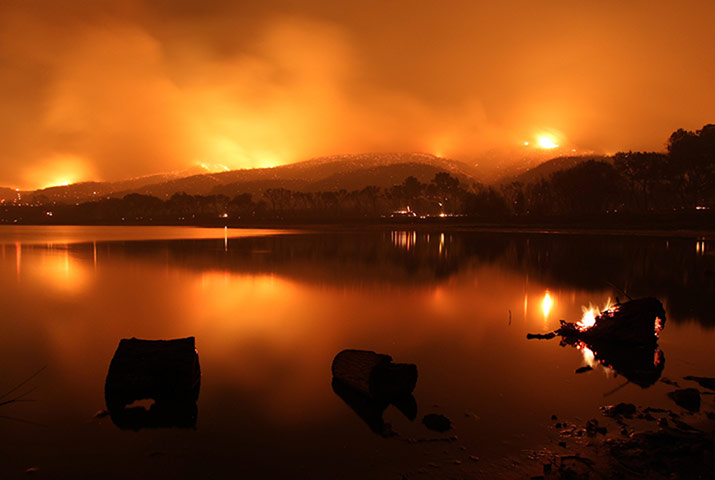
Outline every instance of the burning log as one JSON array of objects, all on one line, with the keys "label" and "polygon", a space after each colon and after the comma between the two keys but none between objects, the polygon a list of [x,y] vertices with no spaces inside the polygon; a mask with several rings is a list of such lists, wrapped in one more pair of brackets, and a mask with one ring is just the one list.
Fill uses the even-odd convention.
[{"label": "burning log", "polygon": [[614,370],[642,388],[646,388],[656,382],[662,373],[665,362],[664,353],[657,348],[658,335],[665,325],[665,312],[660,301],[654,298],[644,298],[607,306],[601,313],[596,313],[593,308],[585,310],[582,320],[573,324],[562,320],[560,328],[553,332],[545,334],[528,334],[527,339],[549,339],[556,335],[561,336],[561,346],[570,345],[585,351],[601,364]]},{"label": "burning log", "polygon": [[573,339],[588,342],[614,342],[636,344],[653,344],[657,343],[659,333],[665,326],[665,312],[660,301],[655,298],[650,297],[628,301],[606,309],[598,315],[586,313],[581,321],[577,323],[569,323],[561,320],[561,326],[555,333],[567,340]]},{"label": "burning log", "polygon": [[[139,429],[176,426],[181,427],[195,427],[197,411],[196,403],[200,388],[200,370],[194,337],[173,340],[142,340],[134,338],[121,340],[111,361],[105,384],[105,400],[113,422],[121,428]],[[148,409],[130,406],[134,401],[148,399],[156,402]]]}]

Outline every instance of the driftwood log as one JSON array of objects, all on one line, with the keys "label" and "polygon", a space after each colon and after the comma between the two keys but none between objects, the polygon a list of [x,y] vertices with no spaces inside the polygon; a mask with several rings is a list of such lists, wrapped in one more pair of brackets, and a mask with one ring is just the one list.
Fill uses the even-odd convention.
[{"label": "driftwood log", "polygon": [[[105,384],[105,400],[112,419],[119,427],[131,429],[165,427],[171,426],[190,427],[195,426],[197,410],[196,404],[200,388],[200,368],[194,337],[166,340],[143,340],[134,338],[121,340],[111,361]],[[149,411],[143,407],[131,407],[132,402],[146,399],[155,400]]]}]

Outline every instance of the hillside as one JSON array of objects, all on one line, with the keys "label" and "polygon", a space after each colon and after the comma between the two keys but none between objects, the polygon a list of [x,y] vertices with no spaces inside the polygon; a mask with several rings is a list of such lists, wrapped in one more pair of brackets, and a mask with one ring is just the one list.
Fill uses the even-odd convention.
[{"label": "hillside", "polygon": [[505,177],[499,181],[499,184],[506,184],[514,182],[519,182],[523,184],[527,184],[534,183],[547,178],[557,171],[571,168],[581,163],[592,160],[607,162],[612,162],[611,158],[606,156],[590,155],[586,156],[578,156],[558,157],[544,162],[536,166],[516,175]]},{"label": "hillside", "polygon": [[429,182],[437,172],[446,171],[467,183],[475,180],[476,170],[468,165],[457,161],[419,153],[372,153],[352,155],[328,156],[273,168],[249,169],[191,175],[176,179],[176,174],[150,176],[116,182],[86,182],[64,186],[53,187],[32,192],[23,192],[25,197],[65,203],[76,203],[107,196],[122,197],[131,193],[136,193],[166,198],[178,192],[204,195],[220,193],[231,196],[241,193],[260,194],[268,188],[286,188],[294,190],[316,191],[345,189],[354,190],[370,185],[386,187],[401,183],[408,175],[413,175],[423,182]]},{"label": "hillside", "polygon": [[11,201],[17,198],[17,193],[18,192],[13,189],[2,187],[0,187],[0,201]]},{"label": "hillside", "polygon": [[145,186],[170,181],[178,177],[184,176],[193,172],[193,170],[189,171],[163,174],[157,174],[133,178],[112,182],[98,182],[94,181],[82,182],[64,186],[58,186],[50,187],[33,191],[22,191],[23,198],[30,200],[51,201],[61,203],[77,203],[107,196],[119,191],[132,191]]}]

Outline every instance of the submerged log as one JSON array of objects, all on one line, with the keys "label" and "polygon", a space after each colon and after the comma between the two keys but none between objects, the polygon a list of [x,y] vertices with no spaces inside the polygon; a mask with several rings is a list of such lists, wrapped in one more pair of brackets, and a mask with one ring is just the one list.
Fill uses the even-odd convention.
[{"label": "submerged log", "polygon": [[417,379],[417,367],[413,364],[394,364],[390,356],[369,351],[353,350],[343,350],[335,356],[331,367],[333,376],[332,385],[334,391],[370,428],[374,432],[384,437],[394,436],[391,426],[383,420],[383,414],[388,405],[395,405],[410,421],[417,417],[417,403],[412,395]]},{"label": "submerged log", "polygon": [[[195,426],[197,410],[196,405],[200,388],[200,369],[194,336],[180,339],[166,340],[142,340],[134,338],[121,340],[111,361],[105,384],[105,400],[112,419],[120,428],[132,428],[173,426],[190,427]],[[154,404],[148,410],[142,407],[131,407],[132,402],[145,399],[154,400]]]},{"label": "submerged log", "polygon": [[331,369],[334,378],[356,391],[371,398],[378,399],[392,399],[411,394],[416,385],[418,375],[416,364],[398,364],[392,363],[392,357],[370,351],[354,350],[344,350],[334,357]]}]

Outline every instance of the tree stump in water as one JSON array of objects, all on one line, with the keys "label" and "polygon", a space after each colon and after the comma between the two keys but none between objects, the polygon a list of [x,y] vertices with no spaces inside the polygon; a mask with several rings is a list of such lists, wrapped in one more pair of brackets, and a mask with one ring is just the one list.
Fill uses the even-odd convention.
[{"label": "tree stump in water", "polygon": [[392,363],[392,357],[370,351],[354,350],[344,350],[334,357],[332,365],[332,371],[334,379],[338,380],[352,389],[374,399],[392,399],[411,394],[417,384],[417,366],[413,364],[398,364]]},{"label": "tree stump in water", "polygon": [[[200,369],[194,336],[180,339],[166,340],[142,340],[134,338],[121,340],[111,361],[105,384],[105,400],[112,419],[120,428],[132,428],[174,426],[190,427],[195,426],[197,409],[196,404],[200,388]],[[155,402],[148,411],[142,407],[125,408],[136,400],[153,399]]]}]

